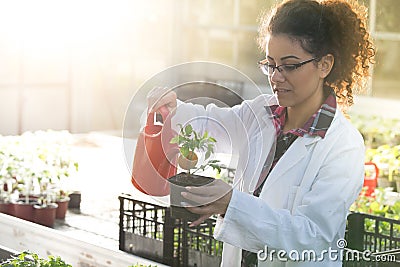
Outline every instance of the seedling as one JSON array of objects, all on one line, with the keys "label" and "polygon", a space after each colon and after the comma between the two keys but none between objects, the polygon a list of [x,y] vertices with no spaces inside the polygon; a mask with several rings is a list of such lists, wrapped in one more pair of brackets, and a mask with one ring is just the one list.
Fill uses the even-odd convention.
[{"label": "seedling", "polygon": [[[182,169],[186,170],[188,174],[193,174],[200,170],[204,171],[207,167],[211,167],[219,173],[223,167],[218,160],[210,159],[211,156],[214,152],[215,143],[217,142],[216,139],[209,135],[207,131],[202,134],[194,130],[191,124],[187,124],[184,128],[180,123],[178,125],[180,129],[178,134],[171,139],[170,143],[178,145],[180,154],[178,158],[178,164]],[[204,162],[198,167],[196,167],[199,159],[198,153],[204,152]]]}]

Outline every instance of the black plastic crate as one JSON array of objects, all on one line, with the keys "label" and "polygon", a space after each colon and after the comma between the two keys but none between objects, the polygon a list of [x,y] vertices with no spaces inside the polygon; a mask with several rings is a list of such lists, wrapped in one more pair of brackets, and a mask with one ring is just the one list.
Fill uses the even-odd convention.
[{"label": "black plastic crate", "polygon": [[400,248],[400,220],[396,220],[379,216],[369,215],[371,214],[355,213],[351,213],[347,219],[347,227],[346,238],[349,248],[359,250],[368,250],[372,252],[379,252],[398,249]]},{"label": "black plastic crate", "polygon": [[[347,242],[347,251],[358,252],[353,255],[358,254],[356,258],[351,260],[345,257],[344,266],[349,267],[358,267],[391,266],[400,266],[400,220],[396,220],[374,215],[359,213],[351,213],[347,218],[347,226],[345,238]],[[366,261],[362,254],[368,251],[372,253],[370,257],[367,257]]]},{"label": "black plastic crate", "polygon": [[215,219],[208,219],[200,225],[196,227],[189,227],[189,221],[181,219],[175,219],[171,217],[169,207],[159,205],[138,200],[127,194],[123,194],[119,196],[120,204],[119,247],[120,250],[165,264],[173,266],[219,266],[221,261],[222,249],[222,242],[218,241],[213,238],[213,232],[215,225]]},{"label": "black plastic crate", "polygon": [[4,261],[11,258],[11,256],[13,256],[19,253],[16,253],[18,252],[11,249],[4,246],[0,245],[0,264],[3,260]]}]

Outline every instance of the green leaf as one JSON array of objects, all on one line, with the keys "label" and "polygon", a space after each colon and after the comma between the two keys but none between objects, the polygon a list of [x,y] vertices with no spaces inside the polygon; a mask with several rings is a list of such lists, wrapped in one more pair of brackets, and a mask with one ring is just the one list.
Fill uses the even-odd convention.
[{"label": "green leaf", "polygon": [[200,141],[198,139],[194,139],[192,143],[193,145],[194,150],[196,148],[200,148],[199,143],[200,145]]},{"label": "green leaf", "polygon": [[218,171],[219,174],[221,171],[221,167],[219,165],[215,164],[209,164],[213,169]]},{"label": "green leaf", "polygon": [[204,149],[205,147],[206,146],[207,146],[206,140],[200,140],[199,143],[199,148]]},{"label": "green leaf", "polygon": [[170,141],[171,144],[175,144],[179,143],[179,135],[177,135],[173,137]]},{"label": "green leaf", "polygon": [[192,151],[195,149],[194,143],[193,142],[195,141],[188,139],[187,142],[187,144],[186,144],[188,148]]},{"label": "green leaf", "polygon": [[193,130],[192,126],[189,124],[187,126],[186,124],[185,131],[186,135],[189,136],[192,134]]},{"label": "green leaf", "polygon": [[184,128],[181,124],[177,124],[180,128],[179,134],[171,139],[170,143],[178,144],[180,150],[180,154],[185,157],[189,157],[189,153],[191,152],[195,153],[200,151],[205,152],[204,161],[202,165],[198,168],[193,171],[193,173],[199,170],[203,170],[204,171],[207,167],[211,167],[219,172],[220,172],[223,167],[219,165],[219,160],[214,160],[208,161],[214,152],[214,144],[216,143],[216,139],[210,136],[208,132],[204,130],[203,134],[196,132],[190,124],[187,124]]},{"label": "green leaf", "polygon": [[190,139],[183,136],[179,136],[179,145],[184,145],[182,146],[186,145],[186,143],[190,142]]},{"label": "green leaf", "polygon": [[180,148],[180,152],[184,157],[188,157],[189,153],[189,151],[190,151],[188,147],[185,146]]},{"label": "green leaf", "polygon": [[79,167],[79,163],[77,162],[75,162],[74,165],[76,171],[78,171]]}]

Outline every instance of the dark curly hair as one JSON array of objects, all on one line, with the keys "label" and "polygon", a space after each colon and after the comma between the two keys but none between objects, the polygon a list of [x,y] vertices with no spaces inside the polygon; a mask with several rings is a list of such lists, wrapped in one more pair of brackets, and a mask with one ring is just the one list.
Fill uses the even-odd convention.
[{"label": "dark curly hair", "polygon": [[367,9],[353,0],[286,0],[267,13],[262,14],[260,21],[258,43],[261,49],[265,52],[266,40],[267,35],[285,34],[299,41],[303,49],[317,58],[331,53],[335,59],[334,65],[330,73],[325,79],[325,85],[331,88],[335,91],[339,104],[345,109],[353,104],[353,92],[360,92],[365,86],[369,72],[370,65],[374,63],[375,48],[370,35],[366,28]]}]

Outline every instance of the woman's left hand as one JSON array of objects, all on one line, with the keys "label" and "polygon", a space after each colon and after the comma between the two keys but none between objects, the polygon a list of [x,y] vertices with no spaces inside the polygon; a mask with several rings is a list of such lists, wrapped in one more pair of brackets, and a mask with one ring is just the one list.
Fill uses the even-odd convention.
[{"label": "woman's left hand", "polygon": [[186,192],[181,193],[183,197],[189,200],[194,202],[199,203],[199,206],[193,207],[185,207],[190,211],[197,214],[202,215],[195,221],[190,224],[190,226],[196,226],[214,214],[225,214],[231,199],[232,195],[232,188],[230,185],[219,179],[215,179],[212,183],[199,187],[186,187]]}]

